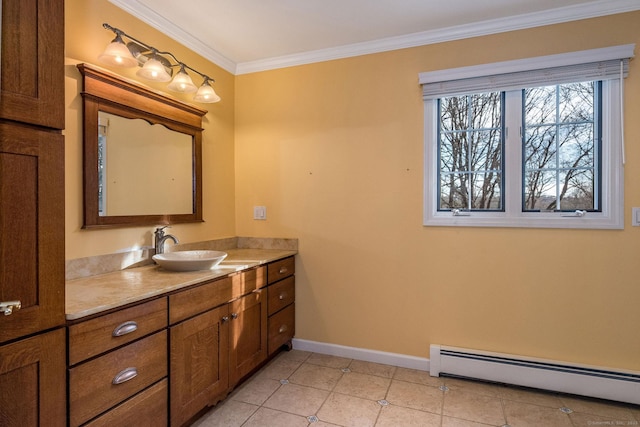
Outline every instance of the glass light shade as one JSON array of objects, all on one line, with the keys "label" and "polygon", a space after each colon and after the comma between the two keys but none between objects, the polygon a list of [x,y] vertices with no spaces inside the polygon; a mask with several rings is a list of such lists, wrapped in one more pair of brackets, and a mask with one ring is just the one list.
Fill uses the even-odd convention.
[{"label": "glass light shade", "polygon": [[143,67],[136,72],[136,75],[145,78],[149,80],[161,82],[167,82],[171,80],[171,77],[165,69],[161,62],[151,57],[144,65]]},{"label": "glass light shade", "polygon": [[192,93],[197,91],[197,86],[193,82],[191,78],[184,69],[181,65],[180,71],[176,74],[171,82],[167,87],[171,90],[176,92],[187,93]]},{"label": "glass light shade", "polygon": [[105,49],[102,54],[98,56],[98,60],[106,64],[124,67],[134,67],[138,65],[138,61],[133,56],[127,47],[118,35]]},{"label": "glass light shade", "polygon": [[214,103],[220,101],[221,99],[216,93],[209,83],[207,78],[200,87],[197,92],[193,99],[198,102],[205,103]]}]

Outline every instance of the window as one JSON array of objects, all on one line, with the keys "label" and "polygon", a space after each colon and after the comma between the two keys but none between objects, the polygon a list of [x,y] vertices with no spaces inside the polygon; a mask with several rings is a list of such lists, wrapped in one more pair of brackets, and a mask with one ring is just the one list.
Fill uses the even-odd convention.
[{"label": "window", "polygon": [[425,102],[425,154],[424,225],[539,227],[562,228],[623,228],[623,202],[622,83],[634,45],[617,47],[465,68],[424,73],[420,75]]}]

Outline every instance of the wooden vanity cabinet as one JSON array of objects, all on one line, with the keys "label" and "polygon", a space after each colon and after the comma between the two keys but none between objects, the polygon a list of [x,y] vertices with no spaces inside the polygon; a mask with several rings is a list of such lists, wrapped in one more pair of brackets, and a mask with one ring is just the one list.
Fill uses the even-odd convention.
[{"label": "wooden vanity cabinet", "polygon": [[168,346],[167,325],[167,297],[162,297],[90,319],[70,324],[68,328],[69,344],[69,420],[72,427],[83,425],[108,425],[110,420],[117,419],[119,424],[125,419],[133,419],[141,413],[148,413],[157,425],[166,425],[168,418],[167,406],[168,396],[167,376],[168,372],[167,350]]},{"label": "wooden vanity cabinet", "polygon": [[172,426],[182,426],[202,410],[217,403],[245,376],[267,359],[267,312],[265,292],[262,288],[266,285],[266,267],[262,266],[247,270],[169,295],[170,339],[170,370],[171,396],[170,409]]},{"label": "wooden vanity cabinet", "polygon": [[228,338],[229,329],[228,318],[228,304],[210,310],[170,327],[170,377],[171,381],[170,420],[170,426],[182,426],[204,408],[213,405],[217,396],[224,395],[229,387],[228,359],[229,355]]},{"label": "wooden vanity cabinet", "polygon": [[272,356],[281,346],[286,345],[291,349],[291,343],[295,333],[295,266],[294,257],[290,257],[268,264],[268,286],[267,290],[268,298],[268,354]]},{"label": "wooden vanity cabinet", "polygon": [[171,292],[160,297],[67,323],[68,345],[69,425],[93,427],[113,425],[186,426],[202,411],[224,399],[233,388],[263,364],[284,344],[290,343],[293,336],[294,262],[292,257]]},{"label": "wooden vanity cabinet", "polygon": [[244,377],[250,373],[267,358],[267,311],[266,290],[260,289],[230,303],[230,352],[229,363],[230,385],[235,385]]}]

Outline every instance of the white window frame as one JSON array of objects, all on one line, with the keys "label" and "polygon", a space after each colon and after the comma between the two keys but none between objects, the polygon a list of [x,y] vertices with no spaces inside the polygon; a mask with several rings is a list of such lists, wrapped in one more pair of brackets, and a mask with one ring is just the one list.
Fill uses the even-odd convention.
[{"label": "white window frame", "polygon": [[[472,79],[479,76],[493,75],[495,70],[534,69],[544,62],[556,65],[589,57],[585,52],[601,55],[604,49],[598,49],[563,55],[559,55],[449,70],[420,74],[421,84],[437,81],[440,75],[455,83],[445,82],[446,92],[424,96],[424,201],[423,222],[424,226],[514,227],[620,229],[624,228],[624,157],[622,112],[623,71],[618,78],[609,77],[602,81],[602,159],[601,176],[602,192],[600,212],[588,212],[584,214],[561,212],[522,212],[522,145],[519,128],[506,130],[504,161],[505,166],[504,201],[504,211],[474,211],[470,212],[438,211],[438,119],[437,98],[447,95],[458,95],[470,93],[451,90],[457,80]],[[509,85],[509,87],[487,87],[486,91],[505,90],[507,101],[514,101],[514,97],[519,98],[523,86]],[[632,58],[634,45],[624,45],[625,52],[624,58]],[[515,110],[506,110],[505,124],[511,122],[510,116]],[[620,47],[616,47],[615,55],[619,55]],[[595,75],[591,80],[601,80]]]}]

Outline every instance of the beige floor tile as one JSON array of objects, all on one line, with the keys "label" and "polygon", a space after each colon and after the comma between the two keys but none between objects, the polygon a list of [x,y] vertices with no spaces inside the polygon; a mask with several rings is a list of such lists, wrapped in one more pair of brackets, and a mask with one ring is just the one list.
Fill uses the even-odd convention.
[{"label": "beige floor tile", "polygon": [[382,408],[379,415],[378,420],[375,425],[377,427],[434,427],[440,427],[441,423],[441,417],[440,415],[408,408],[399,407],[394,405],[390,405]]},{"label": "beige floor tile", "polygon": [[385,398],[391,379],[372,375],[357,373],[359,372],[349,372],[342,375],[334,390],[336,393],[346,394],[371,400],[380,400]]},{"label": "beige floor tile", "polygon": [[443,384],[452,390],[461,390],[468,391],[489,396],[499,397],[504,388],[504,386],[497,384],[487,382],[468,379],[451,378],[446,377]]},{"label": "beige floor tile", "polygon": [[328,396],[330,392],[294,384],[286,384],[275,392],[262,406],[272,409],[284,411],[304,416],[310,416],[315,414]]},{"label": "beige floor tile", "polygon": [[[484,427],[491,426],[491,424],[480,423],[452,417],[443,416],[442,421],[442,427]],[[512,426],[515,427],[517,426]]]},{"label": "beige floor tile", "polygon": [[347,427],[369,427],[374,426],[380,411],[381,407],[378,403],[374,401],[336,393],[332,393],[320,409],[317,414],[318,419],[327,422]]},{"label": "beige floor tile", "polygon": [[560,398],[564,406],[575,412],[594,415],[598,415],[607,418],[623,421],[628,421],[635,420],[635,418],[631,411],[629,405],[620,404],[613,402],[605,402],[599,400],[561,395]]},{"label": "beige floor tile", "polygon": [[506,400],[514,401],[555,408],[559,408],[563,406],[562,402],[559,398],[557,394],[550,392],[546,392],[516,387],[503,387],[497,391],[500,397]]},{"label": "beige floor tile", "polygon": [[334,368],[340,369],[348,367],[352,361],[352,359],[335,356],[316,353],[312,353],[306,361],[306,362],[317,365]]},{"label": "beige floor tile", "polygon": [[303,362],[294,358],[285,358],[277,357],[260,370],[256,375],[257,376],[278,380],[286,379],[301,366]]},{"label": "beige floor tile", "polygon": [[[521,427],[615,426],[640,427],[640,406],[605,401],[462,379],[430,377],[427,372],[295,350],[280,354],[227,398],[196,421],[194,427],[251,427],[262,426],[275,427],[298,426],[321,427],[369,426],[384,427],[391,426],[406,427],[415,426],[470,427],[504,426]],[[559,410],[563,406],[574,411],[568,415]],[[449,390],[443,391],[440,386],[446,386]],[[309,420],[309,415],[319,418]]]},{"label": "beige floor tile", "polygon": [[224,403],[213,408],[204,415],[191,426],[196,427],[239,427],[250,418],[252,414],[256,412],[259,408],[258,406],[236,401],[224,401]]},{"label": "beige floor tile", "polygon": [[280,381],[264,377],[257,376],[250,379],[245,383],[230,396],[229,399],[240,401],[256,405],[262,405],[281,385]]},{"label": "beige floor tile", "polygon": [[340,379],[343,375],[343,372],[336,368],[332,368],[324,366],[316,365],[309,363],[304,363],[289,377],[289,381],[296,384],[303,385],[329,391],[333,390]]},{"label": "beige floor tile", "polygon": [[280,353],[277,357],[284,360],[291,361],[303,362],[307,360],[312,354],[312,352],[303,351],[299,350],[292,350],[288,351],[284,351]]},{"label": "beige floor tile", "polygon": [[557,427],[572,427],[572,422],[568,415],[557,408],[544,407],[520,402],[504,401],[504,409],[508,425],[520,427],[538,427],[542,426]]},{"label": "beige floor tile", "polygon": [[242,427],[307,427],[309,423],[306,417],[287,413],[266,408],[263,407],[256,411]]},{"label": "beige floor tile", "polygon": [[458,388],[459,389],[451,389],[444,394],[443,415],[454,417],[476,422],[500,426],[505,424],[505,420],[501,400],[496,397],[477,393]]},{"label": "beige floor tile", "polygon": [[443,399],[443,392],[435,387],[393,379],[390,386],[386,399],[390,404],[433,413],[441,415]]},{"label": "beige floor tile", "polygon": [[392,378],[396,370],[395,366],[388,365],[356,360],[354,360],[349,364],[349,369],[354,372],[378,376],[386,378]]},{"label": "beige floor tile", "polygon": [[431,377],[428,371],[424,371],[412,369],[398,367],[395,373],[393,378],[398,380],[420,384],[426,385],[437,386],[444,384],[444,378],[440,377]]}]

